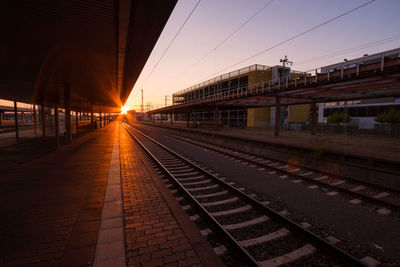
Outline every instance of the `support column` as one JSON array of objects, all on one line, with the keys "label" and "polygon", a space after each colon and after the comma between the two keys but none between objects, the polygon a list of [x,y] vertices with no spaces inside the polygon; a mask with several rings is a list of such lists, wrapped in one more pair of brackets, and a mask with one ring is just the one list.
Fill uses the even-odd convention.
[{"label": "support column", "polygon": [[247,118],[246,120],[247,116],[247,108],[243,108],[243,113],[242,126],[243,128],[247,128]]},{"label": "support column", "polygon": [[54,108],[55,118],[55,132],[57,148],[58,149],[60,148],[59,135],[59,117],[57,104]]},{"label": "support column", "polygon": [[14,110],[15,124],[16,138],[18,142],[19,140],[19,136],[18,121],[17,103],[18,102],[14,101]]},{"label": "support column", "polygon": [[281,112],[280,103],[280,97],[278,96],[276,96],[275,114],[275,132],[274,134],[275,136],[279,136],[280,124],[280,110]]},{"label": "support column", "polygon": [[65,115],[65,120],[66,138],[66,144],[68,144],[72,143],[72,139],[71,120],[70,99],[70,88],[66,85],[65,84],[64,91],[64,97]]},{"label": "support column", "polygon": [[160,117],[160,122],[162,125],[163,119],[163,114],[161,112]]},{"label": "support column", "polygon": [[100,111],[99,116],[99,121],[100,123],[99,128],[102,128],[102,118],[101,114],[102,114]]},{"label": "support column", "polygon": [[44,138],[46,136],[45,131],[45,115],[44,104],[41,104],[41,112],[42,128],[42,134]]},{"label": "support column", "polygon": [[75,115],[76,129],[76,135],[77,137],[79,133],[78,128],[79,128],[78,125],[79,127],[78,118],[78,113],[79,112],[75,111]]},{"label": "support column", "polygon": [[0,127],[2,124],[3,117],[3,113],[1,110],[0,112]]},{"label": "support column", "polygon": [[33,104],[33,116],[34,132],[35,136],[37,133],[36,125],[37,121],[36,116],[36,106],[37,105]]},{"label": "support column", "polygon": [[314,135],[315,135],[317,126],[317,105],[315,99],[311,105],[311,134]]},{"label": "support column", "polygon": [[219,112],[218,105],[216,105],[215,108],[214,118],[215,128],[217,128],[218,124],[218,117],[219,113],[218,115]]},{"label": "support column", "polygon": [[21,125],[24,125],[24,113],[25,112],[21,111]]},{"label": "support column", "polygon": [[186,112],[186,127],[189,127],[190,116],[190,112],[188,109]]},{"label": "support column", "polygon": [[91,120],[90,118],[91,122],[91,129],[93,132],[94,128],[94,120],[93,116],[94,118],[93,110],[93,106],[91,106],[91,110],[90,114]]},{"label": "support column", "polygon": [[173,122],[173,115],[171,111],[170,113],[170,123],[172,126]]}]

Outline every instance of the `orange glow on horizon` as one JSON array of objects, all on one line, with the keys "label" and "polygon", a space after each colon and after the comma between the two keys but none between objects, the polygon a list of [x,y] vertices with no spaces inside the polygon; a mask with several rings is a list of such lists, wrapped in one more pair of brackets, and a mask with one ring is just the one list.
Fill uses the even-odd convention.
[{"label": "orange glow on horizon", "polygon": [[121,114],[127,114],[128,111],[132,109],[131,108],[125,105],[126,106],[122,106],[121,109]]}]

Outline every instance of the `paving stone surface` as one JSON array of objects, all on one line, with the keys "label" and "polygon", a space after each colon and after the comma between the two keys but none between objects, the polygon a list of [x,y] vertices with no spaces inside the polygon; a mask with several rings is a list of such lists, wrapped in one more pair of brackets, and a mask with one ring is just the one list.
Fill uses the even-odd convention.
[{"label": "paving stone surface", "polygon": [[107,180],[115,131],[115,123],[77,139],[70,145],[25,164],[21,164],[18,169],[10,171],[0,179],[0,211],[1,215],[0,226],[0,266],[30,265],[47,266],[78,266],[91,264],[93,260]]},{"label": "paving stone surface", "polygon": [[[177,202],[162,183],[160,178],[156,174],[142,154],[142,152],[138,146],[127,133],[124,128],[120,126],[120,152],[123,199],[123,210],[125,234],[127,266],[221,266],[219,259],[194,225],[179,206],[175,206]],[[159,184],[154,180],[159,179]],[[170,199],[165,199],[168,195]]]}]

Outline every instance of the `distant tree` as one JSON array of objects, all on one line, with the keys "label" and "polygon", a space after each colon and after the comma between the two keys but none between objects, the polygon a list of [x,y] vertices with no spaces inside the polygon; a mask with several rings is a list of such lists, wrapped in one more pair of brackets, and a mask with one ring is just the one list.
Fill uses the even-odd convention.
[{"label": "distant tree", "polygon": [[390,109],[380,114],[374,119],[376,122],[383,123],[387,123],[391,124],[400,123],[400,110],[396,110],[393,108]]},{"label": "distant tree", "polygon": [[351,116],[348,114],[345,115],[343,112],[334,112],[334,113],[329,116],[328,115],[327,121],[330,123],[340,123],[345,122],[347,123],[351,121]]}]

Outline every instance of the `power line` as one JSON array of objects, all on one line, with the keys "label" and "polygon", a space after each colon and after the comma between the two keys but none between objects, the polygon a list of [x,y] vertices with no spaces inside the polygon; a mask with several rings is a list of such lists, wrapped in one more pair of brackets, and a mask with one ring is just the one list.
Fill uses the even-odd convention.
[{"label": "power line", "polygon": [[179,75],[175,80],[179,79],[188,72],[188,71],[201,62],[206,58],[212,53],[220,47],[226,42],[233,36],[241,29],[252,20],[267,7],[275,0],[270,0],[247,19],[234,30],[225,38],[214,47],[205,54],[198,60],[187,68],[184,72]]},{"label": "power line", "polygon": [[[258,52],[257,53],[238,62],[234,64],[224,68],[214,74],[218,74],[238,65],[251,59],[267,52],[275,48],[295,39],[310,32],[323,26],[329,23],[349,14],[376,1],[377,0],[371,0],[359,6],[337,16],[324,22],[317,25],[300,33],[293,36],[268,48]],[[210,75],[201,81],[206,80],[212,77],[214,75]]]},{"label": "power line", "polygon": [[313,62],[318,61],[337,56],[342,55],[353,52],[372,47],[381,45],[398,40],[400,39],[400,34],[394,36],[375,41],[360,45],[354,47],[339,51],[320,56],[301,61],[295,64],[297,66],[302,65]]},{"label": "power line", "polygon": [[185,25],[194,12],[197,7],[201,1],[202,0],[198,0],[198,1],[191,11],[190,13],[173,38],[158,60],[149,74],[146,78],[142,85],[143,87],[152,74],[157,67],[160,62],[167,52]]}]

